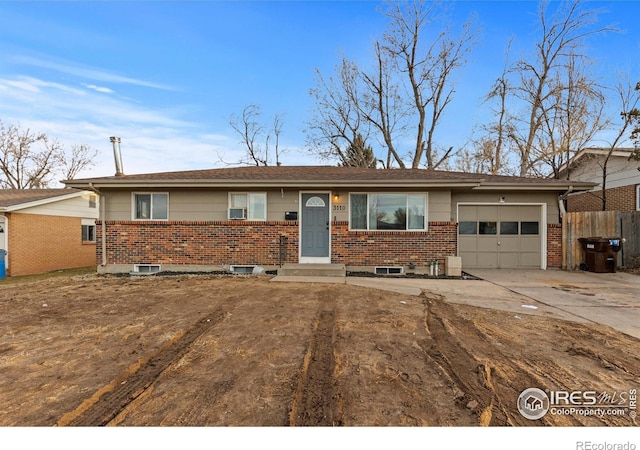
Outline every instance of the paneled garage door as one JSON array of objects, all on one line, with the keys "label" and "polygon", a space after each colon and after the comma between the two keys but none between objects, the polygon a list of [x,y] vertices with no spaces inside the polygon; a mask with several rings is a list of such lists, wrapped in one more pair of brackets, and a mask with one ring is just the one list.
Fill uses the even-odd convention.
[{"label": "paneled garage door", "polygon": [[458,254],[462,257],[462,268],[541,268],[541,258],[542,228],[544,224],[542,220],[542,207],[538,205],[458,205]]}]

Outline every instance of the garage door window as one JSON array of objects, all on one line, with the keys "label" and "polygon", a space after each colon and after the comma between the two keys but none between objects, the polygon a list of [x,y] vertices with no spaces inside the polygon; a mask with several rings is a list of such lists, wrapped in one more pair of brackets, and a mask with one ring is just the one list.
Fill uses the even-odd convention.
[{"label": "garage door window", "polygon": [[521,222],[521,234],[524,235],[538,235],[539,233],[539,223],[537,222]]},{"label": "garage door window", "polygon": [[496,235],[497,233],[497,222],[479,222],[479,234],[482,235]]},{"label": "garage door window", "polygon": [[516,221],[506,221],[504,222],[500,222],[500,234],[503,235],[518,235],[518,222]]},{"label": "garage door window", "polygon": [[464,221],[459,223],[459,234],[464,235],[476,235],[477,233],[477,222],[473,221]]},{"label": "garage door window", "polygon": [[463,221],[459,223],[459,235],[497,235],[498,225],[499,224],[500,235],[539,235],[539,222],[520,222],[514,221],[492,222]]}]

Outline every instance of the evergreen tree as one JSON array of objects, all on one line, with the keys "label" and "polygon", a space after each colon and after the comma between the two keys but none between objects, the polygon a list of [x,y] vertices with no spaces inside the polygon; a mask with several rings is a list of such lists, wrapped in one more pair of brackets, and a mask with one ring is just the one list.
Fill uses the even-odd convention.
[{"label": "evergreen tree", "polygon": [[345,159],[342,163],[343,166],[374,168],[377,166],[377,161],[371,146],[367,145],[362,135],[358,133],[354,138],[352,143],[346,150],[345,155]]}]

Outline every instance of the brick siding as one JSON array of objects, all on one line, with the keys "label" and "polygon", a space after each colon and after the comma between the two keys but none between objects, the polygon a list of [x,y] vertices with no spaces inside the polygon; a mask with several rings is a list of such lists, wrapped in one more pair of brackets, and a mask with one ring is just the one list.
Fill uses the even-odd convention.
[{"label": "brick siding", "polygon": [[[287,236],[287,252],[285,262],[298,262],[298,222],[195,221],[107,221],[107,264],[170,264],[221,265],[230,264],[253,265],[275,265],[280,263],[280,236]],[[98,242],[96,253],[98,265],[102,263],[102,229],[99,221],[96,233]]]},{"label": "brick siding", "polygon": [[428,266],[431,261],[437,260],[444,267],[446,256],[455,256],[457,252],[457,224],[453,222],[430,222],[426,232],[389,231],[348,231],[348,222],[333,222],[332,241],[332,262],[356,266],[383,266],[387,265],[406,266],[412,263],[419,267]]},{"label": "brick siding", "polygon": [[562,260],[562,224],[547,224],[547,268],[561,268]]},{"label": "brick siding", "polygon": [[[298,221],[267,222],[225,221],[139,221],[107,221],[107,264],[174,264],[219,265],[242,264],[278,265],[280,261],[280,236],[287,237],[286,257],[282,263],[298,263]],[[385,232],[349,231],[346,222],[332,222],[332,262],[348,265],[407,265],[412,262],[418,266],[424,266],[436,259],[443,265],[446,256],[456,255],[457,245],[457,224],[453,222],[431,222],[427,232]],[[101,226],[98,222],[96,254],[98,264],[102,263]]]},{"label": "brick siding", "polygon": [[12,276],[34,274],[55,270],[82,267],[93,266],[95,262],[95,243],[82,243],[82,219],[73,217],[12,213],[7,214],[9,220],[9,240],[8,251],[9,267],[6,275]]},{"label": "brick siding", "polygon": [[[274,266],[281,262],[281,236],[288,238],[283,263],[298,263],[298,221],[268,222],[224,221],[163,222],[107,221],[107,263],[128,265],[137,264],[163,264],[226,265],[237,264]],[[412,263],[423,268],[436,259],[443,266],[447,256],[457,255],[457,224],[453,222],[430,222],[426,232],[378,231],[349,231],[347,221],[332,222],[332,262],[353,266],[376,266],[383,265],[406,266]],[[547,267],[560,269],[562,253],[562,233],[560,224],[548,224],[547,229]],[[102,263],[101,226],[98,222],[96,254],[98,264]]]},{"label": "brick siding", "polygon": [[[607,202],[606,211],[618,211],[627,212],[636,211],[636,185],[629,185],[621,187],[609,189],[606,190],[606,198]],[[567,210],[570,212],[585,211],[602,211],[602,191],[594,191],[569,195],[567,199]]]}]

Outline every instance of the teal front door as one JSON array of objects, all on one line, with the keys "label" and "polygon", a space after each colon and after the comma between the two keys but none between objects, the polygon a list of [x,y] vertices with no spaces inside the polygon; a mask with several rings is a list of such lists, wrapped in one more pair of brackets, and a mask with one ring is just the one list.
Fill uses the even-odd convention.
[{"label": "teal front door", "polygon": [[301,255],[300,262],[319,263],[330,263],[330,199],[329,194],[306,193],[301,196]]}]

